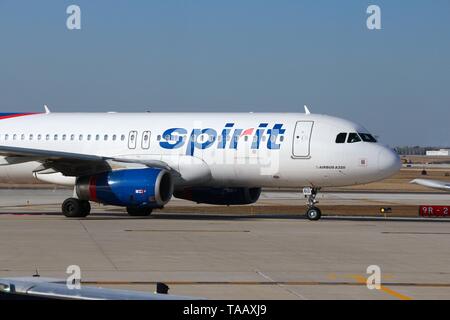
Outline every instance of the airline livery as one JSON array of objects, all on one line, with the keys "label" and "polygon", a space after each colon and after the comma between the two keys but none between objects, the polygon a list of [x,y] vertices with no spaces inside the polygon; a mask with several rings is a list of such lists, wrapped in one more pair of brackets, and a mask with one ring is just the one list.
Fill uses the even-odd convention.
[{"label": "airline livery", "polygon": [[262,188],[303,188],[308,208],[306,215],[310,220],[317,220],[322,216],[315,196],[322,187],[357,185],[384,179],[400,170],[400,159],[394,151],[382,145],[363,127],[350,121],[325,115],[311,114],[305,106],[305,113],[50,113],[47,107],[45,113],[0,113],[0,183],[47,183],[74,187],[74,196],[64,201],[61,211],[68,217],[86,217],[90,212],[90,201],[125,207],[131,216],[147,216],[156,208],[163,208],[173,196],[199,203],[222,205],[242,205],[257,202]]}]

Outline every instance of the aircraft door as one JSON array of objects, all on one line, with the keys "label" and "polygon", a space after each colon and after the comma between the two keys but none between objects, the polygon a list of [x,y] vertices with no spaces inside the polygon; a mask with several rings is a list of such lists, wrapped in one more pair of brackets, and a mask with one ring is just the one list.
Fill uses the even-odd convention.
[{"label": "aircraft door", "polygon": [[310,148],[311,138],[314,122],[315,121],[298,121],[295,127],[293,139],[293,158],[310,158]]},{"label": "aircraft door", "polygon": [[142,140],[141,145],[142,143],[142,149],[149,149],[150,145],[150,141],[151,133],[150,131],[144,131],[142,136]]},{"label": "aircraft door", "polygon": [[137,131],[130,131],[129,136],[128,145],[129,149],[134,149],[136,148],[137,140]]}]

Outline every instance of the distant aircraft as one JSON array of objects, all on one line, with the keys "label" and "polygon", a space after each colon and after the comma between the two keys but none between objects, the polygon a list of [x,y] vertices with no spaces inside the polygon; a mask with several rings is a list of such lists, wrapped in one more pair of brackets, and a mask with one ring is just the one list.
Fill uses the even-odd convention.
[{"label": "distant aircraft", "polygon": [[382,145],[363,127],[353,122],[325,115],[311,114],[305,106],[305,113],[52,113],[46,108],[46,113],[0,113],[0,183],[34,183],[41,182],[74,187],[74,197],[63,201],[62,212],[68,217],[86,217],[90,212],[90,201],[125,207],[131,216],[147,216],[156,208],[162,208],[173,196],[199,203],[222,205],[243,205],[258,201],[262,187],[286,187],[303,189],[308,204],[307,219],[318,220],[322,213],[317,206],[316,194],[323,187],[357,185],[384,179],[396,173],[401,165],[398,155],[391,149]]},{"label": "distant aircraft", "polygon": [[411,183],[416,184],[430,188],[439,189],[449,192],[450,192],[450,182],[446,182],[442,181],[425,179],[415,179],[410,182]]},{"label": "distant aircraft", "polygon": [[200,300],[201,298],[196,297],[180,296],[157,293],[152,293],[137,291],[112,289],[82,285],[79,289],[74,288],[70,289],[67,285],[65,280],[51,278],[37,277],[22,277],[20,278],[0,278],[0,300],[5,299],[53,299],[76,300]]}]

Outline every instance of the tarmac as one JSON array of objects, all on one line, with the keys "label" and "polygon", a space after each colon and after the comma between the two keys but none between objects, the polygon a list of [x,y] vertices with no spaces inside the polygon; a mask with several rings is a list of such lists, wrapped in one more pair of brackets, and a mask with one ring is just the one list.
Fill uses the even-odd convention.
[{"label": "tarmac", "polygon": [[[63,278],[67,277],[66,270],[69,265],[77,265],[81,268],[83,284],[144,291],[154,291],[156,282],[166,282],[172,294],[194,296],[215,299],[450,299],[450,219],[387,218],[379,217],[342,217],[328,216],[317,222],[308,221],[300,215],[272,212],[255,215],[240,213],[197,213],[157,212],[147,218],[128,217],[122,209],[94,205],[91,215],[85,219],[67,219],[60,214],[60,202],[71,195],[70,190],[2,190],[0,192],[0,277],[31,276],[37,271],[41,276]],[[331,193],[323,195],[323,202],[349,204],[382,201],[408,203],[450,204],[450,196],[445,194],[397,194]],[[298,201],[298,193],[267,192],[262,195],[261,202],[284,203],[289,200]],[[374,265],[381,269],[381,288],[371,290],[366,286],[367,268]],[[185,205],[184,201],[175,200],[173,205]]]}]

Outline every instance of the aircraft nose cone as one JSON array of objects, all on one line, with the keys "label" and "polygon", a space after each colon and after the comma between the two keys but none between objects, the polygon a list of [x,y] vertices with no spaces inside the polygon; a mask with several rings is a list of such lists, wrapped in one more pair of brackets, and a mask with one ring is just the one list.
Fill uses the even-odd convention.
[{"label": "aircraft nose cone", "polygon": [[378,159],[378,168],[382,175],[386,177],[390,176],[396,173],[400,170],[401,166],[401,161],[399,155],[393,150],[389,148],[383,147],[383,149],[379,152]]}]

